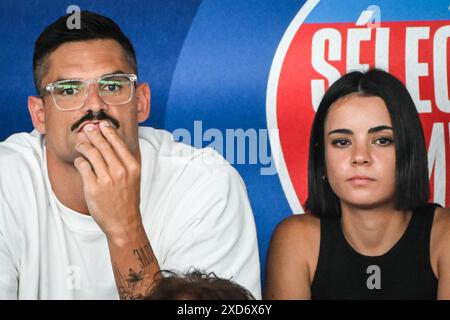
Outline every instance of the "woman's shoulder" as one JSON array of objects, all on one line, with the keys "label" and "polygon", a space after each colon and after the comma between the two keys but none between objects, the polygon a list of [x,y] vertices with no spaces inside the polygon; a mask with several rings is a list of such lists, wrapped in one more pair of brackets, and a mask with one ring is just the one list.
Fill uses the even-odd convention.
[{"label": "woman's shoulder", "polygon": [[440,261],[446,260],[450,265],[450,209],[448,208],[436,207],[432,228],[431,233],[431,254],[435,261],[439,264]]},{"label": "woman's shoulder", "polygon": [[305,213],[303,214],[298,214],[289,216],[279,223],[274,232],[273,237],[275,240],[287,243],[291,243],[297,246],[309,246],[315,243],[318,244],[320,240],[320,219],[317,217],[309,213]]},{"label": "woman's shoulder", "polygon": [[320,220],[309,214],[291,215],[280,222],[273,233],[267,257],[266,278],[266,298],[289,299],[295,298],[300,299],[306,299],[310,297],[310,287],[317,263],[320,245]]},{"label": "woman's shoulder", "polygon": [[435,273],[439,280],[439,290],[438,295],[439,299],[450,299],[450,286],[447,284],[450,283],[450,209],[446,208],[436,207],[431,234],[431,252],[433,268]]},{"label": "woman's shoulder", "polygon": [[436,207],[435,213],[432,230],[435,240],[439,243],[447,244],[445,245],[450,249],[450,208]]}]

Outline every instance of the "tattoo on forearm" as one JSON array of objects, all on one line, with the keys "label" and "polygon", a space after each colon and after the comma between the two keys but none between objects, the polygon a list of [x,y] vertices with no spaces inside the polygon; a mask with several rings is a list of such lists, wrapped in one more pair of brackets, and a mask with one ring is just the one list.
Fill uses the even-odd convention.
[{"label": "tattoo on forearm", "polygon": [[116,264],[114,264],[113,268],[116,275],[118,292],[121,299],[142,299],[149,293],[151,286],[152,280],[146,270],[142,270],[138,272],[130,268],[127,277],[122,274]]},{"label": "tattoo on forearm", "polygon": [[123,274],[117,264],[113,262],[113,269],[120,298],[123,299],[143,299],[149,292],[154,279],[153,279],[149,270],[148,266],[156,260],[153,257],[150,245],[146,245],[142,247],[134,250],[132,252],[139,262],[140,271],[136,271],[129,267],[128,274]]},{"label": "tattoo on forearm", "polygon": [[140,264],[140,268],[144,268],[153,262],[154,259],[153,259],[151,250],[149,245],[144,245],[146,246],[133,250],[133,253],[137,258]]}]

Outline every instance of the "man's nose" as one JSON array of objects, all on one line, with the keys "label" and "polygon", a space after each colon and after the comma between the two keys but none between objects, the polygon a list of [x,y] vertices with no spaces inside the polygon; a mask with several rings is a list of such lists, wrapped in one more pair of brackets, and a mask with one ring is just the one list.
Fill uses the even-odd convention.
[{"label": "man's nose", "polygon": [[103,100],[99,94],[98,91],[97,86],[94,84],[89,84],[87,91],[88,91],[86,99],[83,106],[83,110],[84,112],[91,111],[94,113],[100,112],[98,111],[102,110],[106,110],[107,109],[107,105]]}]

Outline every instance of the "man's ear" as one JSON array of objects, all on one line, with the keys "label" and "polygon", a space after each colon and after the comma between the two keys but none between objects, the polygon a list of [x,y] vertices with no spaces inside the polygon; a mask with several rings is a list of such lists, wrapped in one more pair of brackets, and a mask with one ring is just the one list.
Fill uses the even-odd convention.
[{"label": "man's ear", "polygon": [[136,87],[137,107],[137,118],[139,123],[141,123],[145,121],[149,118],[150,112],[150,107],[151,93],[149,85],[146,83],[141,83]]},{"label": "man's ear", "polygon": [[29,96],[28,99],[28,108],[32,121],[34,127],[39,133],[44,134],[45,134],[45,120],[44,105],[43,100],[39,97],[33,96]]}]

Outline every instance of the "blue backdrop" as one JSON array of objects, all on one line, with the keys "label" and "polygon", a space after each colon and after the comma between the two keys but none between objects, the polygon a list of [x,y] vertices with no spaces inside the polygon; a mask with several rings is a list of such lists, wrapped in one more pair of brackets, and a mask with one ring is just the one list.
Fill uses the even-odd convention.
[{"label": "blue backdrop", "polygon": [[[76,4],[82,9],[90,10],[109,16],[118,23],[134,44],[137,54],[140,80],[149,82],[152,90],[152,107],[151,116],[146,125],[174,131],[183,127],[195,135],[195,121],[201,121],[202,132],[214,127],[226,136],[227,129],[251,129],[257,131],[258,152],[270,154],[270,146],[264,133],[267,128],[266,103],[269,76],[277,48],[286,30],[306,2],[299,0],[248,0],[242,1],[160,0],[72,1],[2,0],[0,4],[0,61],[1,65],[0,80],[2,87],[0,94],[0,141],[15,132],[33,130],[27,109],[27,96],[35,94],[32,73],[32,58],[34,41],[47,24],[65,13],[69,5]],[[238,161],[239,148],[234,145],[234,157],[229,153],[228,158],[239,172],[246,183],[257,226],[262,272],[264,277],[265,258],[271,233],[278,222],[292,213],[278,175],[261,175],[261,169],[270,165],[261,161],[252,162],[248,153],[243,164]],[[391,21],[416,20],[422,14],[424,20],[443,19],[449,20],[448,0],[424,1],[384,1],[347,1],[344,11],[342,1],[307,1],[317,6],[310,19],[312,23],[337,22],[355,22],[361,12],[374,2],[383,7],[383,17]],[[191,142],[197,146],[205,146],[212,142],[203,140]]]}]

